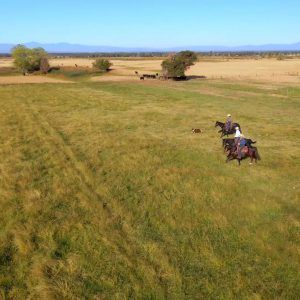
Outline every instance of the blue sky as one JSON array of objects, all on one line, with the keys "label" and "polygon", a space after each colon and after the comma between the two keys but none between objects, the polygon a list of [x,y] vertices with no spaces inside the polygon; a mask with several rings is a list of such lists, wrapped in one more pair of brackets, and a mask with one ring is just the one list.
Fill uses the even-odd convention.
[{"label": "blue sky", "polygon": [[130,0],[126,1],[116,0],[79,0],[75,1],[67,0],[36,1],[30,0],[0,0],[1,13],[0,24],[0,43],[18,43],[34,41],[45,43],[64,42],[94,45],[160,47],[194,45],[223,45],[228,46],[254,44],[281,43],[289,43],[300,42],[300,0],[186,0]]}]

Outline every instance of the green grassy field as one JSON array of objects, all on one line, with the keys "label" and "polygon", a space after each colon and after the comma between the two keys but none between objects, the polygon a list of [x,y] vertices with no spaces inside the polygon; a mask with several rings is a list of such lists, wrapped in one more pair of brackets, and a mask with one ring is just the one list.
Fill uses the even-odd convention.
[{"label": "green grassy field", "polygon": [[[0,86],[0,206],[0,299],[135,299],[298,299],[300,292],[300,208],[299,203],[300,139],[300,87],[293,87],[206,80],[195,82],[161,82],[101,83],[79,82],[72,84],[45,84]],[[258,164],[250,166],[245,160],[239,168],[236,161],[226,164],[215,122],[224,120],[228,112],[240,123],[246,136],[256,141],[262,159]],[[191,134],[191,127],[202,128],[203,134]]]}]

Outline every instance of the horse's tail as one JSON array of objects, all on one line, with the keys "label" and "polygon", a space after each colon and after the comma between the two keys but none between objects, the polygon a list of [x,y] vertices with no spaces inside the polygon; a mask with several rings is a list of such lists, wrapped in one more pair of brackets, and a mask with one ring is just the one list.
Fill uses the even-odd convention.
[{"label": "horse's tail", "polygon": [[255,148],[255,155],[258,160],[261,160],[261,158],[258,152],[257,148]]}]

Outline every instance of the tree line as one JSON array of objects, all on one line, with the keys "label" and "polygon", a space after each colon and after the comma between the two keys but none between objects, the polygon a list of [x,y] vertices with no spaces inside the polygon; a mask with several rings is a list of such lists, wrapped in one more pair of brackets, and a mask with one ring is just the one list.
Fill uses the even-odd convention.
[{"label": "tree line", "polygon": [[[34,48],[30,49],[23,45],[18,45],[13,48],[11,54],[14,60],[14,64],[17,69],[21,71],[25,75],[26,73],[30,73],[39,72],[45,74],[51,70],[49,62],[49,54],[42,48]],[[108,71],[112,65],[112,64],[109,60],[101,58],[97,58],[93,64],[94,68],[101,71]]]},{"label": "tree line", "polygon": [[[18,45],[12,49],[12,56],[14,59],[14,64],[24,75],[27,73],[40,72],[44,74],[48,73],[50,69],[50,65],[48,60],[49,56],[47,52],[42,48],[36,48],[30,49],[23,45]],[[177,53],[170,55],[161,64],[162,68],[162,72],[165,77],[172,78],[177,77],[181,77],[185,76],[185,71],[197,61],[197,56],[195,52],[189,51],[182,51]],[[109,60],[102,58],[98,57],[93,64],[94,68],[101,71],[107,71],[111,68],[112,64]]]}]

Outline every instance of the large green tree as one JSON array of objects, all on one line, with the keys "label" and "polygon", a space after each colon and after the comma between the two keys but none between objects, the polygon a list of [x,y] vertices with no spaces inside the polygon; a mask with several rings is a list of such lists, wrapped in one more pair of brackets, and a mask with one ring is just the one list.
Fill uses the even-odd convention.
[{"label": "large green tree", "polygon": [[12,56],[14,59],[14,65],[20,70],[24,73],[27,72],[32,72],[40,70],[41,62],[46,60],[48,55],[46,51],[42,48],[36,48],[30,49],[23,45],[18,45],[12,49]]},{"label": "large green tree", "polygon": [[173,55],[172,55],[167,59],[162,62],[162,70],[164,75],[170,77],[176,77],[185,76],[185,71],[197,61],[197,54],[191,51],[183,51]]}]

